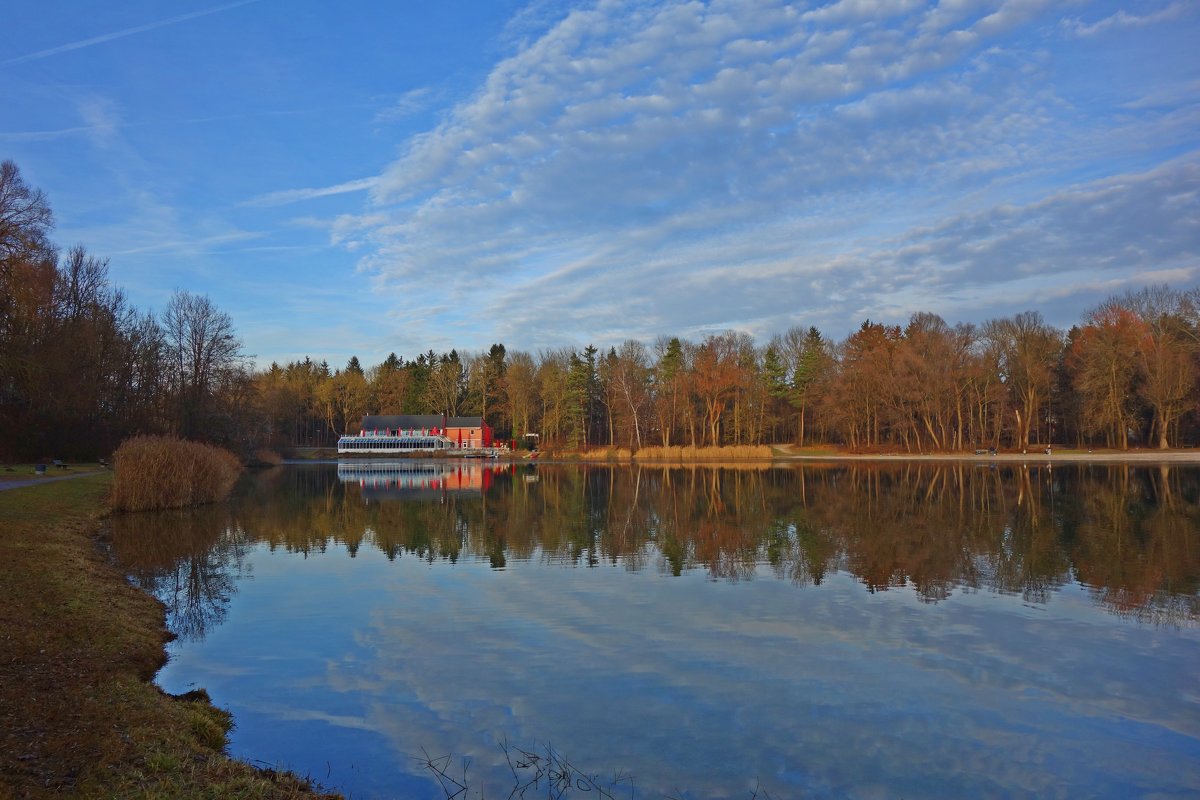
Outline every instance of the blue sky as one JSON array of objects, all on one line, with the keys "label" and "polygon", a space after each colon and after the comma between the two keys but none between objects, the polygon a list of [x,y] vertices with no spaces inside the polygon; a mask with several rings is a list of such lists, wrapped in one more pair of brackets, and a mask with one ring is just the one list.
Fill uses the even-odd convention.
[{"label": "blue sky", "polygon": [[841,339],[865,318],[900,323],[920,309],[970,323],[1034,308],[1064,328],[1107,295],[1153,283],[1195,287],[1200,275],[1200,6],[1187,0],[999,0],[778,2],[344,2],[245,0],[238,2],[25,3],[8,10],[0,77],[0,157],[15,160],[27,181],[46,191],[57,218],[56,240],[110,258],[110,276],[140,308],[159,310],[176,288],[206,294],[227,311],[259,363],[313,355],[340,366],[354,353],[366,364],[432,349],[480,350],[497,341],[525,350],[744,329],[761,342],[793,325],[815,325]]}]

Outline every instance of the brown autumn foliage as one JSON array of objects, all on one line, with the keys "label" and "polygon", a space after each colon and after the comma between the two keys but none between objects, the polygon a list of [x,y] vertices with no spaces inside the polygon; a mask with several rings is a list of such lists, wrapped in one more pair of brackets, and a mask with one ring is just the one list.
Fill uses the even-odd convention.
[{"label": "brown autumn foliage", "polygon": [[116,510],[133,511],[183,507],[225,500],[242,471],[242,465],[232,453],[217,447],[166,436],[138,436],[125,441],[114,454],[113,464],[115,473],[110,505]]}]

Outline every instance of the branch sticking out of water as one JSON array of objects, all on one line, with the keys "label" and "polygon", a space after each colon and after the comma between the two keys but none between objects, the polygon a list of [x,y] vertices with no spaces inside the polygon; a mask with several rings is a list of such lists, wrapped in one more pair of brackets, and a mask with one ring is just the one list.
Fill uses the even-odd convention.
[{"label": "branch sticking out of water", "polygon": [[[623,797],[627,788],[630,800],[636,797],[632,776],[619,772],[607,781],[594,773],[587,773],[577,768],[550,744],[534,750],[515,747],[506,740],[500,743],[514,781],[507,796],[510,800],[545,797],[549,800],[559,800],[571,796],[573,792],[585,793],[601,800],[616,800],[618,793]],[[460,771],[454,770],[452,754],[433,758],[422,748],[422,756],[416,758],[434,777],[448,800],[465,800],[472,797],[484,798],[484,788],[471,788],[468,774],[470,759],[463,759]]]},{"label": "branch sticking out of water", "polygon": [[[577,793],[604,800],[617,800],[618,796],[636,800],[636,791],[633,776],[617,771],[611,779],[602,779],[598,774],[581,771],[550,744],[531,750],[513,746],[506,739],[497,745],[503,750],[513,781],[507,796],[508,800],[544,798],[548,800],[562,800]],[[449,772],[454,769],[452,754],[433,758],[422,747],[422,755],[416,758],[441,786],[447,800],[485,799],[485,788],[471,787],[468,775],[471,759],[463,758],[459,771]],[[773,800],[757,779],[749,800]],[[665,796],[667,800],[683,800],[687,794],[677,790],[677,794]]]}]

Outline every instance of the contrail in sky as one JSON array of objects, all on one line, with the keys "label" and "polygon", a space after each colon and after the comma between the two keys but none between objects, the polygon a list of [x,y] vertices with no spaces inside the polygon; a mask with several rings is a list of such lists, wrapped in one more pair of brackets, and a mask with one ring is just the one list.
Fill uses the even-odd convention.
[{"label": "contrail in sky", "polygon": [[125,29],[35,52],[0,62],[0,65],[9,65],[36,60],[145,32],[257,2],[260,0],[241,0],[237,2],[231,3]]}]

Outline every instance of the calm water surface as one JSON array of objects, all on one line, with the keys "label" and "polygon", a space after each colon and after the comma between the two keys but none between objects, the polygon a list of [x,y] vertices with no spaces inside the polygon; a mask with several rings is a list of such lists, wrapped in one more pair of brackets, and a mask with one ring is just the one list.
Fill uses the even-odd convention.
[{"label": "calm water surface", "polygon": [[353,797],[446,797],[420,759],[450,755],[446,768],[459,779],[466,758],[469,796],[505,797],[514,784],[500,743],[544,753],[546,744],[623,797],[775,797],[1196,797],[1200,789],[1200,470],[1172,468],[937,465],[684,469],[409,463],[287,466],[253,476],[227,508],[114,517],[114,550],[135,580],[165,602],[176,640],[158,682],[170,693],[203,687],[237,718],[230,751],[238,757],[298,771]]}]

